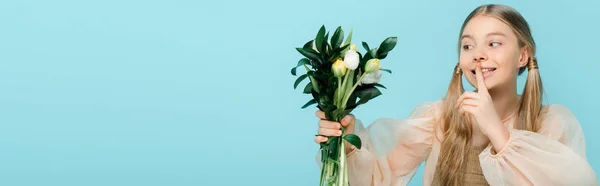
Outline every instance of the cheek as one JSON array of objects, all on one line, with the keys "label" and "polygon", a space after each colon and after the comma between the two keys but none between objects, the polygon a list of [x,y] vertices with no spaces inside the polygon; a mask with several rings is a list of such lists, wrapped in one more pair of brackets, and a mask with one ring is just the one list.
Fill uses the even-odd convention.
[{"label": "cheek", "polygon": [[518,53],[512,50],[507,50],[503,51],[498,51],[493,54],[493,60],[500,69],[502,69],[501,74],[504,76],[515,76],[518,72],[519,61],[519,57]]},{"label": "cheek", "polygon": [[490,59],[495,62],[498,67],[507,68],[518,68],[519,58],[520,57],[518,51],[515,50],[510,47],[506,47],[504,48],[500,48],[491,52],[490,53]]},{"label": "cheek", "polygon": [[464,52],[461,52],[459,55],[459,61],[462,67],[462,65],[464,65],[473,61],[472,55],[469,54]]}]

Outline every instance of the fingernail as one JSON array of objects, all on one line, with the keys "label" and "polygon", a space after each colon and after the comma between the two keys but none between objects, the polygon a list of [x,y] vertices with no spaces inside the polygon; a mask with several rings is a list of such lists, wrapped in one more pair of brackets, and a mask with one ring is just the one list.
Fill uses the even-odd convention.
[{"label": "fingernail", "polygon": [[342,134],[342,132],[340,131],[338,131],[336,132],[338,136]]}]

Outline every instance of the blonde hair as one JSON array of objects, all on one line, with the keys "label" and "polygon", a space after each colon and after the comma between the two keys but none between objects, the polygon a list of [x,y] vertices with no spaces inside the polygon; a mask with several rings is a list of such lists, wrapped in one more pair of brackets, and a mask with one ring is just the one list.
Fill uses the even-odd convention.
[{"label": "blonde hair", "polygon": [[[480,6],[471,12],[465,20],[460,31],[459,38],[462,34],[467,23],[473,18],[480,15],[490,16],[502,21],[511,28],[516,35],[518,39],[520,47],[526,47],[530,57],[527,65],[519,69],[518,75],[522,74],[526,68],[529,70],[524,90],[519,101],[517,122],[514,127],[518,129],[536,132],[540,129],[538,117],[542,107],[542,82],[538,70],[536,57],[534,57],[536,52],[536,46],[528,24],[519,12],[511,7],[503,5],[491,4]],[[434,182],[442,183],[439,185],[462,185],[463,175],[461,172],[466,165],[465,159],[466,153],[471,147],[472,122],[468,119],[462,117],[455,108],[457,99],[464,92],[464,88],[462,84],[462,72],[458,64],[454,70],[447,94],[444,100],[444,106],[441,117],[442,121],[442,131],[444,135],[444,139],[441,144],[441,150],[436,169],[439,173]],[[459,42],[459,53],[460,51],[460,40]]]}]

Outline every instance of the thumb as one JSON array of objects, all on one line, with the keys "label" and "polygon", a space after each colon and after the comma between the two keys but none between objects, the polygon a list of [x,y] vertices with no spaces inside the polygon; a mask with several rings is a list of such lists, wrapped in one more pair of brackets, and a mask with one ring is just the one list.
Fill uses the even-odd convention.
[{"label": "thumb", "polygon": [[477,89],[478,93],[483,93],[487,94],[488,92],[487,86],[486,86],[482,71],[481,65],[479,62],[476,67],[476,71]]},{"label": "thumb", "polygon": [[349,114],[350,115],[346,115],[342,120],[340,123],[341,125],[346,127],[355,122],[355,119],[353,115]]}]

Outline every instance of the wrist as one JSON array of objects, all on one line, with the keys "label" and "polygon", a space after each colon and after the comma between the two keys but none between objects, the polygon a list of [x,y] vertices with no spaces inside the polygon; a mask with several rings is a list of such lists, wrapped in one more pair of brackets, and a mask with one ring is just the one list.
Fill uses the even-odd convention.
[{"label": "wrist", "polygon": [[488,131],[488,136],[493,146],[496,151],[497,152],[501,151],[507,144],[510,138],[510,133],[508,129],[506,128],[501,124],[499,125],[492,125],[495,126],[491,131]]}]

